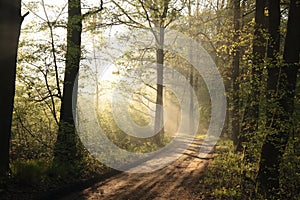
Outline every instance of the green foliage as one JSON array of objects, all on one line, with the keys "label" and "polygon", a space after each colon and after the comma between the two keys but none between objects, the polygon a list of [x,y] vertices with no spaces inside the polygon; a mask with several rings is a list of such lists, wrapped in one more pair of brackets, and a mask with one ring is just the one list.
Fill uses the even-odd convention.
[{"label": "green foliage", "polygon": [[45,104],[36,102],[32,99],[27,96],[26,92],[30,92],[22,83],[18,84],[17,83],[16,92],[13,120],[11,140],[11,160],[14,161],[18,159],[38,159],[42,158],[46,159],[51,160],[52,156],[52,150],[56,137],[56,132],[57,126],[51,115],[51,113],[45,106]]},{"label": "green foliage", "polygon": [[[282,64],[282,57],[277,55],[277,66],[266,59],[254,67],[253,62],[257,55],[253,55],[254,7],[254,1],[242,1],[243,15],[239,32],[239,38],[233,43],[234,34],[231,9],[227,7],[228,0],[215,7],[214,1],[201,2],[201,6],[195,5],[188,17],[186,8],[180,10],[183,2],[170,1],[170,5],[167,15],[167,19],[175,20],[169,27],[188,35],[200,42],[213,58],[223,76],[228,98],[231,102],[233,92],[239,92],[240,98],[240,114],[242,122],[247,105],[260,104],[258,131],[245,135],[248,141],[243,144],[244,152],[235,153],[231,141],[221,140],[216,148],[216,156],[207,169],[199,183],[200,195],[208,199],[250,199],[259,198],[254,196],[254,181],[257,173],[262,144],[267,134],[272,134],[275,130],[270,130],[266,124],[266,107],[273,113],[277,112],[278,106],[270,99],[266,99],[267,68],[276,67]],[[13,176],[19,183],[30,186],[54,183],[56,186],[66,184],[81,178],[87,178],[107,170],[103,165],[86,153],[82,160],[71,163],[57,162],[53,164],[53,148],[57,135],[58,112],[61,99],[60,92],[64,70],[66,43],[62,36],[61,27],[66,27],[66,17],[64,7],[58,9],[57,5],[46,5],[45,10],[50,13],[47,20],[43,17],[34,17],[31,22],[23,27],[19,48],[18,69],[13,123],[11,139],[11,167]],[[300,127],[300,99],[299,95],[300,81],[298,81],[294,123],[294,127],[287,127],[293,130],[281,164],[280,192],[283,199],[299,199],[300,177]],[[127,5],[126,1],[116,1],[121,6],[125,6],[126,10],[107,4],[103,14],[97,14],[85,19],[87,30],[95,37],[99,37],[99,41],[110,40],[103,34],[109,30],[101,26],[104,23],[116,23],[117,17],[129,25],[138,26],[147,26],[144,11],[137,0]],[[134,152],[151,152],[160,148],[153,140],[135,138],[123,132],[114,121],[111,112],[107,109],[109,105],[101,98],[101,104],[105,105],[105,109],[99,112],[99,123],[109,139],[121,148]],[[198,76],[198,96],[201,115],[200,124],[202,129],[207,128],[211,112],[209,95],[203,79]],[[142,64],[139,59],[147,51],[140,51],[126,53],[118,64],[125,69],[118,71],[118,75],[134,71],[135,67]],[[232,68],[231,63],[236,47],[241,47],[240,72],[239,81],[240,91],[232,91]],[[142,106],[140,100],[136,94],[136,102],[130,108],[131,116],[138,125],[145,125],[149,123],[149,118],[142,111],[149,109]],[[165,52],[165,63],[188,77],[190,64],[177,58],[169,52]],[[248,102],[251,96],[253,80],[261,92],[259,102]],[[33,13],[40,14],[41,6],[39,2],[28,3],[24,1],[24,5]],[[143,61],[155,61],[155,49],[148,49]],[[280,28],[281,35],[285,35],[286,17],[282,17],[282,24]],[[83,70],[83,76],[89,77],[94,75],[96,71]],[[155,13],[149,2],[145,2],[146,9],[150,9],[149,13],[152,17]],[[262,72],[261,77],[254,76],[251,72],[254,68]],[[147,68],[147,74],[135,74],[136,77],[149,76],[153,71]],[[164,145],[171,141],[171,136],[165,135]],[[126,17],[128,13],[138,23],[133,23]],[[263,37],[270,40],[270,37],[265,31],[261,30]],[[162,12],[164,6],[161,1],[157,9]],[[97,45],[104,49],[106,42],[102,42]],[[86,52],[90,51],[90,45],[86,45]],[[155,95],[149,94],[149,98],[155,99]],[[177,22],[174,16],[181,16]],[[98,93],[105,93],[102,87]],[[233,108],[229,104],[229,112]],[[126,88],[126,92],[133,88]],[[113,84],[107,87],[114,88]],[[112,48],[107,51],[113,52]],[[81,58],[86,59],[85,55]],[[85,9],[90,7],[86,5]]]},{"label": "green foliage", "polygon": [[12,173],[15,178],[20,184],[29,185],[37,185],[41,183],[45,180],[46,175],[50,165],[47,161],[40,159],[38,160],[18,160],[13,163],[12,162],[11,170],[12,168]]},{"label": "green foliage", "polygon": [[[264,199],[263,197],[256,193],[256,185],[255,180],[258,169],[259,160],[255,159],[255,161],[250,162],[246,162],[243,153],[235,153],[232,141],[222,140],[217,144],[214,159],[209,163],[208,167],[199,181],[199,185],[200,197],[207,199]],[[281,174],[280,181],[281,189],[279,195],[284,199],[299,199],[300,194],[298,189],[300,185],[300,155],[295,153],[299,151],[299,138],[296,137],[291,139],[288,146],[281,165]],[[254,154],[253,158],[259,158],[259,152],[252,151]]]},{"label": "green foliage", "polygon": [[243,153],[235,153],[232,141],[223,140],[218,143],[215,150],[214,160],[209,164],[207,169],[204,172],[202,177],[199,181],[199,186],[200,196],[206,199],[250,199],[254,188],[253,182],[245,180],[245,171],[251,171],[244,163],[243,158]]},{"label": "green foliage", "polygon": [[[102,102],[105,107],[100,108],[101,111],[98,116],[99,124],[106,135],[109,139],[111,141],[119,147],[128,151],[143,153],[147,152],[151,152],[159,149],[160,147],[156,144],[152,138],[140,138],[134,137],[128,134],[123,132],[118,126],[115,121],[110,109],[111,107],[110,103],[106,100],[102,98]],[[145,113],[140,111],[144,108],[137,103],[136,102],[134,108],[130,107],[129,111],[133,121],[141,126],[149,124],[149,118]],[[120,121],[127,121],[126,117],[122,118],[122,116],[118,116]],[[165,136],[165,144],[170,140],[170,136]],[[120,103],[119,107],[126,105]]]},{"label": "green foliage", "polygon": [[282,161],[281,164],[281,183],[280,181],[281,188],[280,195],[286,198],[287,199],[295,200],[300,198],[300,190],[299,192],[300,184],[300,138],[295,136],[291,137]]},{"label": "green foliage", "polygon": [[64,162],[63,164],[63,162],[57,163],[59,162],[55,162],[49,169],[47,173],[48,173],[49,177],[56,180],[58,182],[68,182],[71,180],[65,180],[68,179],[72,179],[74,182],[74,179],[76,179],[80,176],[81,168],[81,163],[77,162],[77,163]]}]

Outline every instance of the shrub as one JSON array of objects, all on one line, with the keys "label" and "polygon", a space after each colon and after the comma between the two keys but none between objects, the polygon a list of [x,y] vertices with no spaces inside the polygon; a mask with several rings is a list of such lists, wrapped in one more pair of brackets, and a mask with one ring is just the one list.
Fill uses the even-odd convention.
[{"label": "shrub", "polygon": [[12,168],[12,173],[16,180],[21,184],[30,185],[34,185],[38,184],[45,179],[47,171],[48,171],[49,167],[49,163],[44,160],[40,159],[38,160],[28,160],[24,161],[22,160],[18,160],[13,163],[12,162],[11,170]]}]

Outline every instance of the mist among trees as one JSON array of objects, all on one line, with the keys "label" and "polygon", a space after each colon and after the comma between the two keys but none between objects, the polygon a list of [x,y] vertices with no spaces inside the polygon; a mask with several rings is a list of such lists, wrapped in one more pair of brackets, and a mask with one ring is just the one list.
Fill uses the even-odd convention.
[{"label": "mist among trees", "polygon": [[[0,199],[90,199],[296,199],[300,199],[300,104],[299,99],[300,1],[296,0],[133,0],[68,0],[61,1],[33,0],[0,0],[0,191]],[[172,144],[180,156],[156,171],[131,175],[121,171],[142,170],[145,164],[155,168],[172,154],[163,150]],[[202,148],[209,152],[203,157],[199,156]],[[166,190],[158,189],[155,185],[164,185]],[[169,185],[176,180],[182,181],[176,185]],[[214,103],[223,100],[217,107]]]}]

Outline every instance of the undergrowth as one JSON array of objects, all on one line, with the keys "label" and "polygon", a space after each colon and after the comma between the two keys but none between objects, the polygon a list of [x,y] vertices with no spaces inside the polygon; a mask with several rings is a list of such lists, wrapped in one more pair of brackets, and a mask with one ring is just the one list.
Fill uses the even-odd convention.
[{"label": "undergrowth", "polygon": [[199,181],[199,185],[200,197],[203,199],[251,199],[253,195],[254,185],[251,178],[246,178],[246,173],[247,169],[246,165],[243,160],[243,153],[234,153],[232,141],[227,140],[222,140],[217,144],[213,159],[210,163],[207,168],[204,172]]},{"label": "undergrowth", "polygon": [[[255,180],[258,169],[258,161],[255,163],[246,163],[244,157],[243,153],[235,153],[234,150],[232,141],[226,140],[221,140],[217,144],[213,159],[208,166],[199,180],[199,196],[203,199],[225,199],[235,200],[233,199],[242,200],[257,200],[262,199],[259,194],[256,193],[256,185]],[[280,193],[281,199],[300,200],[300,154],[297,154],[297,149],[299,149],[299,140],[294,139],[287,148],[281,166],[281,189]]]}]

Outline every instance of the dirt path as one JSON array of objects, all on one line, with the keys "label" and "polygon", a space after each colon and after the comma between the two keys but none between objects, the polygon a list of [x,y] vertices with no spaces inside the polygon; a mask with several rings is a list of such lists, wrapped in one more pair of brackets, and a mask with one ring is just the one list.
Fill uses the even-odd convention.
[{"label": "dirt path", "polygon": [[167,199],[190,200],[201,199],[195,192],[197,189],[197,183],[203,171],[208,163],[208,158],[205,159],[197,157],[201,140],[197,139],[190,147],[180,158],[170,165],[164,168],[154,172],[142,174],[121,173],[96,184],[84,190],[67,196],[60,199],[67,200],[81,200],[85,199],[94,200],[100,199],[107,200],[111,199],[118,200],[128,199],[133,200],[148,200],[153,199],[160,200]]}]

